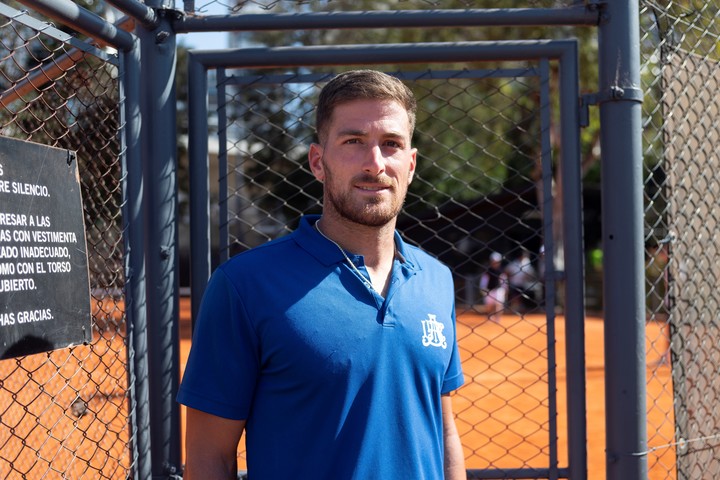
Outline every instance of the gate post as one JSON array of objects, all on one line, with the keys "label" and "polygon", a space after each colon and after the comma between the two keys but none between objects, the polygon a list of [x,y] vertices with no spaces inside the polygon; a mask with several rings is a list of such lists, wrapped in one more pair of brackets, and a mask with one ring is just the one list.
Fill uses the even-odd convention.
[{"label": "gate post", "polygon": [[147,453],[151,448],[149,432],[146,427],[149,423],[149,394],[147,328],[145,251],[145,225],[146,207],[143,188],[143,167],[141,145],[140,82],[140,47],[138,41],[134,49],[121,54],[122,70],[120,85],[120,97],[124,107],[121,111],[121,124],[126,125],[122,132],[122,141],[125,153],[122,160],[124,245],[125,251],[125,300],[127,320],[128,362],[128,386],[130,393],[130,424],[132,444],[132,478],[144,479],[151,477],[151,462]]},{"label": "gate post", "polygon": [[602,213],[604,286],[604,323],[606,383],[606,474],[608,479],[647,479],[647,436],[646,405],[643,218],[642,177],[642,92],[640,88],[640,68],[639,9],[638,2],[622,0],[608,0],[603,4],[599,35],[600,105],[602,166]]},{"label": "gate post", "polygon": [[172,23],[175,12],[166,0],[146,0],[146,6],[156,9],[158,22],[154,30],[138,25],[137,34],[141,41],[142,66],[141,75],[142,94],[141,105],[143,123],[142,132],[143,176],[147,196],[146,241],[147,329],[149,382],[151,458],[153,479],[165,479],[180,472],[181,455],[180,448],[180,411],[175,399],[179,383],[179,285],[177,243],[177,166],[175,77],[176,65],[176,38]]}]

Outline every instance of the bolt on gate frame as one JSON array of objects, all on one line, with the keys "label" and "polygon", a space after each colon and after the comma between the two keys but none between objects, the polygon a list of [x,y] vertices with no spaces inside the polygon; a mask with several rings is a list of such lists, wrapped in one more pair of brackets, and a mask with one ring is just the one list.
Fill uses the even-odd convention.
[{"label": "bolt on gate frame", "polygon": [[[177,184],[175,71],[177,34],[205,31],[483,26],[488,25],[581,25],[599,28],[600,74],[598,92],[591,98],[599,105],[602,128],[602,177],[614,180],[603,184],[603,221],[606,370],[607,446],[608,478],[643,478],[647,477],[645,403],[643,238],[640,118],[638,4],[618,0],[578,2],[575,6],[553,9],[529,9],[400,11],[333,14],[311,13],[299,15],[239,15],[191,18],[174,9],[173,1],[106,0],[136,22],[133,33],[122,29],[128,22],[110,23],[67,0],[21,0],[28,7],[118,50],[122,109],[123,178],[126,290],[128,327],[133,473],[134,478],[169,478],[181,472],[179,409],[174,399],[179,379],[178,318]],[[207,133],[206,98],[208,69],[294,65],[348,65],[346,51],[353,51],[353,64],[404,63],[428,63],[439,54],[447,61],[538,60],[546,72],[548,61],[560,62],[563,189],[566,197],[579,200],[565,209],[565,284],[567,328],[567,358],[579,362],[569,366],[574,387],[568,389],[569,427],[569,466],[560,468],[553,452],[548,469],[469,471],[474,478],[587,478],[584,380],[583,275],[578,132],[582,119],[577,76],[577,50],[573,41],[539,41],[454,44],[353,45],[329,47],[278,47],[191,53],[190,79],[197,94],[190,97],[192,186],[192,244],[209,255],[207,144],[196,139]],[[193,259],[193,305],[195,309],[211,264],[207,258]]]}]

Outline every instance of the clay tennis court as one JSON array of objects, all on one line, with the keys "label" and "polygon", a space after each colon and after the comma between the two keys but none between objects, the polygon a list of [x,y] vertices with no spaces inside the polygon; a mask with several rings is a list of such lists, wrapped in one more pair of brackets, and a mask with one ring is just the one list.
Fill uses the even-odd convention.
[{"label": "clay tennis court", "polygon": [[[487,321],[485,316],[474,313],[462,313],[458,319],[458,335],[466,383],[454,396],[454,408],[466,455],[467,468],[542,468],[548,466],[547,355],[547,333],[545,315],[504,316],[500,324]],[[666,412],[672,412],[672,394],[669,364],[658,363],[657,342],[664,342],[661,327],[654,323],[647,323],[648,363],[654,374],[648,376],[649,417],[648,432],[650,452],[648,459],[650,479],[667,479],[674,473],[675,448],[652,444],[654,438],[673,439],[673,422]],[[588,317],[586,321],[586,359],[587,383],[588,479],[599,480],[605,478],[603,323],[599,317]],[[559,465],[563,467],[567,465],[564,320],[558,315],[556,322],[558,433]],[[181,301],[181,370],[184,369],[190,346],[190,307],[188,298]],[[240,468],[245,469],[242,451],[239,458]]]},{"label": "clay tennis court", "polygon": [[[124,478],[133,461],[127,447],[129,439],[129,400],[127,396],[126,353],[122,332],[101,323],[101,317],[123,325],[122,301],[94,301],[94,315],[102,328],[96,334],[94,344],[25,357],[19,364],[12,360],[3,361],[6,377],[0,392],[3,426],[0,436],[3,454],[0,460],[0,479],[8,472],[23,472],[27,478],[96,478],[101,471],[104,478]],[[483,315],[464,313],[459,316],[458,333],[466,383],[454,396],[454,407],[465,450],[468,468],[543,468],[548,466],[547,351],[546,318],[542,315],[504,316],[500,324],[488,322]],[[669,363],[660,361],[667,341],[659,323],[647,323],[649,478],[655,480],[675,478],[674,420],[672,414],[672,388]],[[605,480],[603,324],[600,318],[590,316],[586,321],[587,420],[588,442],[588,477],[593,480]],[[558,434],[559,467],[567,466],[564,320],[558,316],[556,323]],[[180,369],[184,369],[190,346],[190,299],[182,298],[180,304]],[[244,469],[244,458],[241,453],[240,467]]]}]

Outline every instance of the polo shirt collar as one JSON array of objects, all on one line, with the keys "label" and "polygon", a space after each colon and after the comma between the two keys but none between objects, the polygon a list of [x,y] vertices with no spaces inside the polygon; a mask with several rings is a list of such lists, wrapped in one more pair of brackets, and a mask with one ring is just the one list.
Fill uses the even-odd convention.
[{"label": "polo shirt collar", "polygon": [[[301,219],[298,227],[293,234],[294,238],[298,245],[314,257],[325,266],[329,266],[336,263],[340,263],[346,260],[338,247],[319,233],[315,227],[315,223],[320,219],[320,215],[304,215]],[[395,242],[397,250],[398,258],[403,267],[412,271],[420,269],[414,255],[397,231],[395,231]]]}]

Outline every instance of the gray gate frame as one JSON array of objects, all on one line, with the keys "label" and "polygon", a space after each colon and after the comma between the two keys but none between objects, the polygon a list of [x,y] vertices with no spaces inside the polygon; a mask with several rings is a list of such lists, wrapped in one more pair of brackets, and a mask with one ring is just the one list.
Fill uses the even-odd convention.
[{"label": "gray gate frame", "polygon": [[[178,337],[177,172],[175,120],[175,98],[176,34],[196,31],[411,27],[477,27],[485,25],[597,25],[599,34],[600,73],[598,93],[584,98],[599,105],[601,123],[603,244],[606,389],[607,479],[647,478],[647,427],[645,389],[642,161],[639,32],[639,4],[622,0],[585,0],[567,8],[371,12],[245,15],[187,18],[174,9],[174,0],[105,0],[137,21],[134,35],[117,26],[75,5],[71,0],[20,0],[25,5],[119,51],[123,131],[123,208],[128,329],[133,478],[175,478],[180,470],[179,411],[174,399],[178,383]],[[582,294],[582,235],[574,230],[564,234],[580,250],[566,253],[565,283]],[[583,349],[583,303],[573,301],[567,312],[575,328],[567,350]],[[570,478],[586,478],[578,459],[585,456],[585,436],[571,439]],[[525,42],[481,42],[507,53],[502,59],[527,58]],[[563,162],[578,183],[563,182],[569,199],[580,191],[579,163]],[[576,80],[572,84],[576,103],[562,112],[562,122],[578,121],[580,100]],[[406,46],[379,46],[363,53],[368,63],[379,63],[378,53]],[[585,426],[584,390],[582,405],[569,406],[569,415],[583,411],[581,425]],[[534,48],[559,48],[563,41],[540,41]],[[561,49],[543,56],[562,60],[567,53]],[[582,365],[569,365],[584,379],[584,358]],[[581,212],[579,203],[568,218],[578,219]],[[461,51],[475,47],[471,44],[456,44]],[[577,143],[562,152],[580,152]],[[321,51],[309,46],[307,56]],[[209,59],[221,52],[205,52]],[[294,49],[277,48],[286,55]]]},{"label": "gray gate frame", "polygon": [[[550,126],[549,99],[549,60],[559,61],[559,72],[562,187],[565,271],[556,273],[565,281],[565,299],[569,468],[557,468],[555,399],[556,395],[553,317],[548,319],[549,420],[550,467],[546,469],[499,469],[468,470],[469,478],[564,478],[583,479],[587,476],[584,331],[584,299],[580,153],[580,111],[578,107],[578,50],[576,40],[538,40],[534,41],[516,41],[322,46],[230,49],[214,51],[189,50],[189,116],[190,199],[191,271],[191,301],[194,319],[211,272],[211,232],[209,191],[208,118],[208,69],[218,69],[218,77],[224,77],[224,68],[296,67],[383,64],[424,64],[458,62],[518,61],[522,60],[539,61],[541,70],[542,120],[543,129]],[[549,191],[552,180],[549,139],[543,133],[543,176],[548,190],[544,192],[545,212],[552,212],[552,196]],[[552,214],[545,214],[544,226],[547,251],[552,251]],[[546,271],[553,272],[552,260],[548,255]]]}]

